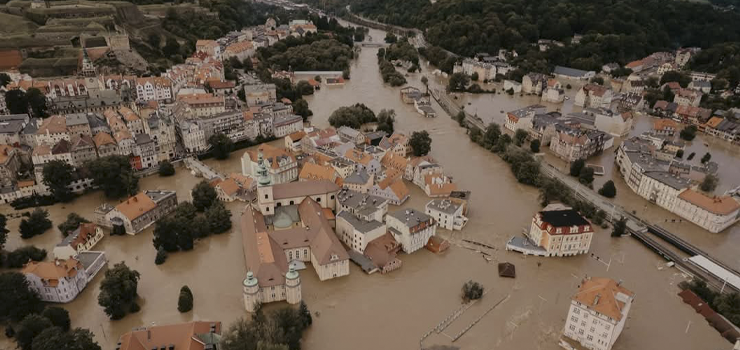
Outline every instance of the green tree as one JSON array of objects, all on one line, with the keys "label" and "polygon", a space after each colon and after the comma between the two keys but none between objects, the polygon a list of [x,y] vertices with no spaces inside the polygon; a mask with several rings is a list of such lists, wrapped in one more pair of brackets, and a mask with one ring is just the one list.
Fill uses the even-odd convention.
[{"label": "green tree", "polygon": [[692,141],[696,136],[698,129],[695,125],[690,125],[682,129],[679,135],[681,139],[688,141]]},{"label": "green tree", "polygon": [[51,321],[52,325],[60,328],[65,332],[69,331],[71,324],[69,315],[68,311],[63,308],[55,306],[50,306],[43,311],[42,315]]},{"label": "green tree", "polygon": [[51,220],[48,220],[49,212],[40,208],[36,208],[30,215],[28,219],[22,219],[19,230],[22,238],[27,239],[44,233],[53,226]]},{"label": "green tree", "polygon": [[343,79],[347,80],[350,79],[350,70],[347,68],[342,71],[342,75]]},{"label": "green tree", "polygon": [[7,223],[7,219],[4,214],[0,214],[0,251],[2,251],[7,241],[7,236],[9,232],[9,231],[6,227]]},{"label": "green tree", "polygon": [[397,42],[398,40],[398,38],[392,33],[387,31],[384,41],[389,44],[393,44]]},{"label": "green tree", "polygon": [[87,163],[86,166],[90,172],[95,185],[102,189],[108,198],[119,198],[136,194],[138,191],[138,178],[134,175],[127,156],[112,155],[96,159]]},{"label": "green tree", "polygon": [[197,216],[192,219],[189,223],[190,230],[192,231],[193,238],[197,239],[206,237],[211,234],[211,230],[210,225],[208,219],[204,216]]},{"label": "green tree", "polygon": [[140,274],[136,271],[129,268],[123,261],[115,264],[113,268],[109,268],[105,273],[105,277],[101,283],[100,292],[98,296],[98,304],[103,307],[106,314],[113,320],[117,320],[124,317],[127,310],[131,310],[136,303],[138,282],[140,278]]},{"label": "green tree", "polygon": [[312,95],[314,92],[314,88],[305,80],[300,80],[296,85],[296,91],[302,96],[308,95]]},{"label": "green tree", "polygon": [[29,113],[28,99],[26,93],[18,89],[14,89],[7,92],[5,96],[6,101],[6,105],[11,114],[25,114]]},{"label": "green tree", "polygon": [[232,225],[231,218],[231,212],[227,209],[224,206],[220,201],[215,201],[208,209],[205,214],[207,220],[211,231],[216,234],[223,233],[231,229]]},{"label": "green tree", "polygon": [[678,149],[680,150],[677,150],[675,157],[679,158],[679,159],[683,157],[684,153],[684,150],[682,149]]},{"label": "green tree", "polygon": [[465,91],[466,88],[470,81],[470,77],[463,73],[455,73],[450,76],[449,80],[448,85],[449,90],[454,92]]},{"label": "green tree", "polygon": [[598,76],[596,77],[591,78],[590,82],[596,84],[600,85],[604,85],[604,79],[601,77]]},{"label": "green tree", "polygon": [[704,156],[703,155],[700,161],[703,164],[705,164],[710,161],[711,157],[711,155],[708,151]]},{"label": "green tree", "polygon": [[89,223],[90,221],[73,212],[68,214],[66,221],[62,223],[57,226],[59,230],[65,237],[75,230],[83,223]]},{"label": "green tree", "polygon": [[493,152],[500,153],[504,153],[512,142],[512,138],[507,134],[502,134],[497,140],[495,144],[491,149]]},{"label": "green tree", "polygon": [[41,249],[34,246],[25,246],[16,249],[13,251],[7,254],[6,263],[8,267],[13,268],[20,268],[30,261],[41,261],[45,259],[47,255],[47,251],[45,249]]},{"label": "green tree", "polygon": [[313,113],[309,108],[309,106],[306,100],[299,98],[292,103],[293,111],[296,115],[300,115],[305,123],[308,119],[311,115],[312,117]]},{"label": "green tree", "polygon": [[173,252],[179,250],[180,239],[179,237],[184,231],[188,230],[187,223],[186,221],[179,220],[175,217],[166,217],[157,221],[153,235],[153,244],[156,249],[162,249],[168,252]]},{"label": "green tree", "polygon": [[159,34],[155,32],[151,32],[147,37],[147,41],[155,50],[159,50],[161,42],[161,38]]},{"label": "green tree", "polygon": [[301,323],[306,327],[310,326],[312,323],[312,317],[310,311],[305,303],[302,299],[299,305],[298,313],[301,319]]},{"label": "green tree", "polygon": [[191,311],[193,307],[193,295],[191,291],[187,285],[186,285],[181,288],[179,295],[178,302],[178,308],[177,306],[178,311],[182,313]]},{"label": "green tree", "polygon": [[702,191],[710,193],[714,191],[716,188],[718,184],[718,179],[715,175],[711,174],[707,174],[704,178],[699,187]]},{"label": "green tree", "polygon": [[428,78],[426,76],[422,76],[421,79],[422,84],[425,86],[426,90],[426,94],[428,95],[429,93]]},{"label": "green tree", "polygon": [[191,193],[193,199],[192,203],[198,211],[202,212],[204,211],[217,201],[217,195],[216,191],[206,180],[202,180],[202,181],[195,185],[192,190]]},{"label": "green tree", "polygon": [[502,134],[499,124],[492,123],[487,126],[482,138],[483,140],[483,147],[490,148],[495,145],[498,141]]},{"label": "green tree", "polygon": [[429,134],[425,129],[421,131],[414,131],[411,136],[409,143],[412,148],[414,156],[418,157],[427,155],[431,150],[432,139]]},{"label": "green tree", "polygon": [[396,114],[393,109],[383,109],[377,114],[378,124],[377,131],[383,131],[390,135],[394,133],[394,126]]},{"label": "green tree", "polygon": [[33,116],[39,118],[44,118],[48,116],[47,109],[47,103],[45,95],[37,88],[29,88],[27,91],[26,96],[28,104]]},{"label": "green tree", "polygon": [[599,194],[605,197],[610,198],[614,198],[616,195],[616,188],[613,181],[612,180],[608,180],[598,191]]},{"label": "green tree", "polygon": [[230,153],[233,149],[233,141],[229,137],[222,133],[218,133],[211,136],[208,141],[209,145],[212,147],[214,156],[216,159],[223,160],[228,158]]},{"label": "green tree", "polygon": [[627,226],[626,225],[626,218],[622,217],[613,224],[613,229],[611,235],[613,237],[619,237],[625,234]]},{"label": "green tree", "polygon": [[198,209],[190,202],[180,202],[175,209],[174,214],[175,219],[188,222],[192,220],[196,217]]},{"label": "green tree", "polygon": [[74,198],[74,195],[68,186],[71,184],[74,179],[74,168],[66,162],[61,160],[53,160],[43,165],[43,183],[50,188],[49,189],[54,197],[61,202],[67,202]]},{"label": "green tree", "polygon": [[173,165],[170,161],[166,160],[160,162],[158,172],[159,176],[164,177],[166,177],[171,176],[175,174],[175,169]]},{"label": "green tree", "polygon": [[466,116],[464,111],[461,110],[455,117],[455,119],[461,127],[465,127],[465,120]]},{"label": "green tree", "polygon": [[686,88],[692,80],[689,76],[678,71],[669,71],[664,73],[661,77],[660,82],[660,86],[669,82],[678,82],[681,87]]},{"label": "green tree", "polygon": [[157,253],[155,257],[155,263],[156,265],[160,265],[164,263],[166,260],[168,256],[168,252],[161,247],[157,249]]},{"label": "green tree", "polygon": [[0,87],[5,87],[6,85],[12,81],[12,80],[8,74],[4,73],[0,73]]},{"label": "green tree", "polygon": [[474,300],[480,299],[483,295],[484,289],[482,285],[477,282],[470,280],[463,284],[462,291],[462,298],[465,303]]},{"label": "green tree", "polygon": [[38,314],[29,314],[23,318],[23,319],[18,325],[15,337],[18,346],[23,350],[31,350],[32,340],[44,330],[53,326],[50,320]]},{"label": "green tree", "polygon": [[479,76],[477,72],[473,72],[471,76],[470,77],[471,80],[473,81],[477,81],[479,80]]},{"label": "green tree", "polygon": [[732,323],[736,324],[740,324],[740,295],[735,292],[731,293],[727,293],[716,295],[714,302],[714,306],[718,312],[729,319]]},{"label": "green tree", "polygon": [[167,37],[165,45],[162,50],[165,55],[170,57],[180,53],[181,48],[179,43],[176,39],[172,37]]},{"label": "green tree", "polygon": [[570,170],[570,175],[575,177],[580,175],[581,171],[585,166],[585,160],[581,159],[578,159],[571,163]]},{"label": "green tree", "polygon": [[514,142],[516,146],[522,146],[528,135],[527,131],[526,131],[522,129],[517,129],[514,136]]},{"label": "green tree", "polygon": [[539,153],[540,149],[540,140],[538,139],[533,139],[530,143],[530,150],[534,153]]},{"label": "green tree", "polygon": [[44,330],[33,339],[31,349],[34,350],[101,350],[101,347],[93,339],[92,333],[88,330],[80,328],[76,328],[70,332],[66,332],[58,327],[51,327]]},{"label": "green tree", "polygon": [[21,272],[4,272],[0,274],[0,318],[14,322],[21,321],[26,315],[39,313],[43,310],[44,306],[37,293],[31,290],[29,282]]},{"label": "green tree", "polygon": [[585,167],[581,169],[581,170],[578,177],[579,182],[590,187],[592,185],[594,178],[594,169],[590,167]]}]

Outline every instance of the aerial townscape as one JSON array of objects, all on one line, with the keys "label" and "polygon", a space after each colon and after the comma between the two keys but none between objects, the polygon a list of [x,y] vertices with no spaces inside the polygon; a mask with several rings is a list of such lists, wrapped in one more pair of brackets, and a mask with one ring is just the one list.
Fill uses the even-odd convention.
[{"label": "aerial townscape", "polygon": [[740,349],[740,62],[740,4],[739,0],[582,2],[571,0],[528,2],[520,0],[210,0],[178,1],[0,0],[0,326],[0,349],[55,350],[545,349],[588,350],[653,349]]}]

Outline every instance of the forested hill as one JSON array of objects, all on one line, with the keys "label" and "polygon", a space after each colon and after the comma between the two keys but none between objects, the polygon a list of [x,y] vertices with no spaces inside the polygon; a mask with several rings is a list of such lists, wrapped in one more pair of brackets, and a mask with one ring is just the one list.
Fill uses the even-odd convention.
[{"label": "forested hill", "polygon": [[709,5],[685,1],[651,0],[440,0],[433,4],[426,0],[350,0],[353,12],[387,23],[425,29],[428,42],[469,57],[477,52],[496,52],[498,48],[515,49],[521,53],[526,53],[537,39],[552,39],[568,43],[575,33],[584,35],[579,47],[554,50],[545,57],[550,64],[566,64],[586,69],[597,69],[604,63],[613,61],[624,63],[643,57],[652,52],[680,47],[696,46],[707,48],[720,43],[740,40],[740,16],[737,12],[718,10]]}]

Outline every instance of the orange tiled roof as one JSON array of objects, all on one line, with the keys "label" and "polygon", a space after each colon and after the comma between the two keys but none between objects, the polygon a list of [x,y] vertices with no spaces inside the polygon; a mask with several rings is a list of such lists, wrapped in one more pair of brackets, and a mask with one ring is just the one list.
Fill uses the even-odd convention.
[{"label": "orange tiled roof", "polygon": [[622,319],[622,309],[625,305],[625,303],[617,299],[617,294],[620,293],[632,297],[633,293],[620,285],[614,280],[607,278],[590,278],[583,281],[579,291],[573,297],[574,300],[582,304],[588,308],[618,321]]},{"label": "orange tiled roof", "polygon": [[156,203],[148,196],[143,192],[141,192],[136,195],[117,205],[115,208],[130,220],[132,221],[144,214],[156,208]]},{"label": "orange tiled roof", "polygon": [[728,215],[740,209],[740,204],[730,196],[713,197],[709,197],[699,192],[689,189],[688,189],[680,193],[678,197],[694,205],[717,215]]}]

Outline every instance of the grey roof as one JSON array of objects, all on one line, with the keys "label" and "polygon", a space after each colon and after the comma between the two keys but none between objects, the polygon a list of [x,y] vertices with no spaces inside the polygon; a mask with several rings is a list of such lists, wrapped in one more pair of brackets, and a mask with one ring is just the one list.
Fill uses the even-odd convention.
[{"label": "grey roof", "polygon": [[149,197],[156,203],[162,200],[163,199],[175,194],[176,192],[175,191],[165,190],[145,190],[144,193]]},{"label": "grey roof", "polygon": [[87,114],[87,117],[88,123],[92,129],[99,128],[103,127],[107,129],[108,125],[105,119],[101,116],[97,114],[95,114],[89,113],[91,114]]},{"label": "grey roof", "polygon": [[543,113],[546,111],[546,107],[542,105],[538,104],[534,104],[529,106],[512,111],[508,112],[509,113],[514,115],[519,118],[521,118],[525,117],[529,115],[533,115],[539,113]]},{"label": "grey roof", "polygon": [[691,82],[691,85],[695,87],[706,88],[711,88],[711,82],[709,81],[697,80]]},{"label": "grey roof", "polygon": [[455,203],[448,199],[434,199],[427,203],[426,208],[438,211],[447,214],[452,215],[460,208],[459,204]]},{"label": "grey roof", "polygon": [[80,261],[85,269],[87,269],[101,256],[105,257],[105,253],[101,251],[84,251],[79,253],[74,257],[79,261]]},{"label": "grey roof", "polygon": [[345,177],[344,183],[360,184],[364,184],[368,182],[370,176],[366,170],[362,169],[363,170],[353,172],[351,175],[346,178]]},{"label": "grey roof", "polygon": [[364,220],[354,216],[354,215],[347,211],[343,211],[338,214],[338,216],[346,221],[356,230],[362,233],[367,233],[377,229],[384,226],[384,224],[378,221],[374,220]]},{"label": "grey roof", "polygon": [[689,188],[690,184],[690,180],[686,178],[683,178],[665,171],[651,171],[643,173],[644,175],[654,179],[657,181],[667,185],[677,190]]},{"label": "grey roof", "polygon": [[387,214],[403,222],[404,222],[407,227],[411,227],[415,226],[421,222],[425,222],[433,220],[432,218],[424,213],[413,209],[403,209]]},{"label": "grey roof", "polygon": [[89,124],[87,117],[87,115],[83,113],[70,113],[72,114],[67,114],[65,118],[67,126],[71,126]]},{"label": "grey roof", "polygon": [[286,124],[291,124],[300,121],[302,121],[302,117],[298,115],[293,114],[289,114],[289,115],[282,116],[278,116],[274,118],[273,125],[278,126]]},{"label": "grey roof", "polygon": [[578,112],[572,112],[574,113],[569,113],[566,117],[571,120],[579,122],[580,124],[593,125],[595,124],[595,116],[591,114],[589,114]]},{"label": "grey roof", "polygon": [[135,141],[137,145],[143,145],[152,142],[152,141],[151,137],[147,134],[142,134],[144,133],[140,134],[137,134],[135,137]]},{"label": "grey roof", "polygon": [[37,118],[31,118],[31,120],[26,125],[23,129],[23,133],[26,134],[34,134],[38,131],[38,127],[37,123],[41,121]]},{"label": "grey roof", "polygon": [[387,203],[387,200],[383,198],[347,189],[342,189],[337,195],[337,199],[341,206],[351,208],[357,213],[364,215],[368,215],[378,210],[383,205]]},{"label": "grey roof", "polygon": [[[22,116],[26,117],[21,119],[19,118],[0,118],[0,133],[5,134],[18,134],[23,131],[24,128],[27,121],[28,115],[13,115],[16,116]],[[7,115],[2,117],[8,117]]]},{"label": "grey roof", "polygon": [[346,135],[353,138],[359,135],[360,133],[359,131],[354,129],[347,126],[341,126],[338,130],[337,128],[337,133]]},{"label": "grey roof", "polygon": [[588,72],[586,71],[567,67],[557,66],[554,69],[553,73],[558,75],[571,76],[569,77],[583,78]]}]

